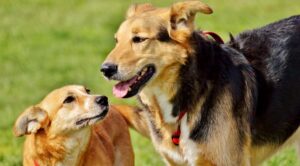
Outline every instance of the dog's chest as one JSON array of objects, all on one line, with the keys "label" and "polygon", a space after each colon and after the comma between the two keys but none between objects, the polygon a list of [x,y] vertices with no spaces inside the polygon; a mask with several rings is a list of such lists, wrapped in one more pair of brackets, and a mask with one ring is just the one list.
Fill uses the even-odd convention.
[{"label": "dog's chest", "polygon": [[[180,165],[186,165],[189,163],[194,163],[197,159],[201,151],[193,141],[189,139],[189,135],[190,131],[189,127],[187,123],[187,116],[184,116],[181,121],[181,128],[180,145],[175,145],[172,141],[172,135],[177,129],[179,125],[177,122],[178,117],[172,117],[171,113],[173,106],[167,99],[164,95],[154,91],[151,91],[155,93],[155,98],[151,100],[151,98],[147,98],[149,95],[146,96],[140,95],[141,102],[149,109],[153,109],[148,111],[147,117],[148,121],[148,126],[150,130],[151,139],[156,149],[167,161],[176,163]],[[158,113],[159,115],[154,114]]]},{"label": "dog's chest", "polygon": [[180,145],[181,143],[180,147],[184,156],[184,158],[187,162],[188,160],[189,165],[195,165],[199,159],[199,158],[203,152],[201,147],[200,147],[198,143],[195,142],[189,138],[190,134],[190,128],[187,122],[187,115],[184,115],[181,121],[180,130],[181,128]]},{"label": "dog's chest", "polygon": [[172,135],[174,131],[173,130],[161,129],[162,131],[165,130],[162,135],[161,139],[157,138],[157,135],[153,134],[152,133],[151,137],[156,149],[162,154],[165,159],[171,163],[176,163],[180,165],[195,165],[195,164],[201,155],[202,151],[198,144],[189,138],[190,133],[190,129],[187,123],[186,116],[184,116],[181,122],[180,127],[181,130],[180,141],[179,145],[175,145],[172,140]]},{"label": "dog's chest", "polygon": [[70,165],[78,165],[79,160],[81,159],[81,155],[85,152],[85,148],[86,149],[91,136],[89,127],[79,132],[74,134],[72,138],[67,139],[64,144],[64,145],[66,148],[67,153],[64,159],[56,164],[57,166]]},{"label": "dog's chest", "polygon": [[171,137],[172,132],[162,131],[165,130],[161,128],[162,134],[159,138],[155,132],[156,131],[151,131],[151,138],[155,148],[163,157],[164,158],[168,160],[166,161],[172,161],[181,165],[186,163],[183,155],[182,150],[179,146],[173,144]]}]

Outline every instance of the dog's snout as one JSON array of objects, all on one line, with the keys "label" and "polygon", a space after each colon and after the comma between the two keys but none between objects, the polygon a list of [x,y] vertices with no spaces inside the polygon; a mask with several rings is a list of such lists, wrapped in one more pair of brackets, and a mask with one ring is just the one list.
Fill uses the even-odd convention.
[{"label": "dog's snout", "polygon": [[117,73],[118,67],[117,65],[110,63],[104,63],[101,67],[100,71],[107,77],[109,78],[113,76],[113,75]]},{"label": "dog's snout", "polygon": [[108,98],[105,96],[99,96],[95,98],[95,102],[99,105],[103,106],[107,106],[108,104]]}]

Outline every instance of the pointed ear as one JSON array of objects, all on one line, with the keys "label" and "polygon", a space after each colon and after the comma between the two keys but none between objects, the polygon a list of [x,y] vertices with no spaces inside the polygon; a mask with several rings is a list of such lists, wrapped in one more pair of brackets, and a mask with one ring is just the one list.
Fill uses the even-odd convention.
[{"label": "pointed ear", "polygon": [[206,14],[210,14],[213,12],[211,8],[207,5],[199,1],[195,0],[191,1],[178,2],[172,5],[170,11],[170,21],[169,34],[171,38],[179,42],[180,43],[184,43],[194,30],[194,19],[197,12],[200,12]]},{"label": "pointed ear", "polygon": [[18,137],[27,134],[35,133],[40,129],[45,127],[49,124],[49,120],[47,112],[41,108],[39,107],[33,106],[28,108],[20,115],[15,123],[14,128],[14,135]]},{"label": "pointed ear", "polygon": [[153,7],[150,3],[147,3],[143,4],[137,4],[131,5],[127,11],[126,18],[129,18],[135,15],[139,14],[143,12],[149,11],[155,9],[155,7]]}]

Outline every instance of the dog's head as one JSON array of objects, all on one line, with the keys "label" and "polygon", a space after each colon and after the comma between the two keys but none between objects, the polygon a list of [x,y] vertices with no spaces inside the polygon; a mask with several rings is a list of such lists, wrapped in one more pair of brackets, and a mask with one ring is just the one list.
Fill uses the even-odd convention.
[{"label": "dog's head", "polygon": [[184,64],[188,55],[190,50],[188,42],[189,38],[194,30],[194,19],[197,12],[208,14],[212,13],[211,8],[205,4],[199,1],[185,1],[173,4],[170,8],[156,8],[149,4],[132,5],[128,10],[126,20],[120,25],[119,29],[115,35],[116,45],[107,57],[105,61],[102,65],[101,70],[105,76],[109,79],[117,80],[121,82],[114,86],[114,92],[115,96],[124,98],[136,95],[145,85],[154,84],[158,80],[164,80],[165,77],[172,77],[171,73],[165,72],[175,70],[181,65]]},{"label": "dog's head", "polygon": [[36,133],[40,130],[44,130],[46,132],[52,132],[49,134],[57,135],[61,135],[73,133],[86,126],[91,125],[103,118],[104,118],[108,111],[108,104],[107,97],[104,96],[90,95],[88,90],[82,86],[74,85],[66,86],[55,90],[45,97],[42,102],[37,105],[32,106],[26,109],[18,118],[14,126],[14,134],[17,136],[22,136],[26,134]]}]

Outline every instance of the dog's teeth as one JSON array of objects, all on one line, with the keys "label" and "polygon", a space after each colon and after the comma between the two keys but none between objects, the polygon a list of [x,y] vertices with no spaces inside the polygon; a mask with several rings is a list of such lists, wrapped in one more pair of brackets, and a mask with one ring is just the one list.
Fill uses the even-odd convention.
[{"label": "dog's teeth", "polygon": [[129,88],[128,91],[131,91],[131,88]]},{"label": "dog's teeth", "polygon": [[140,76],[136,79],[140,80],[142,77]]},{"label": "dog's teeth", "polygon": [[[141,72],[140,71],[140,76],[143,76],[148,70],[148,66],[147,68],[143,68]],[[139,79],[140,79],[140,78],[139,77]]]}]

